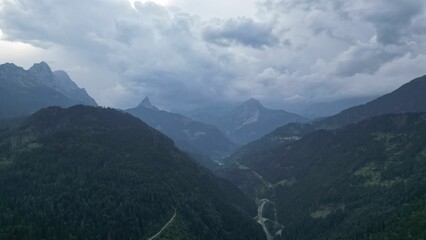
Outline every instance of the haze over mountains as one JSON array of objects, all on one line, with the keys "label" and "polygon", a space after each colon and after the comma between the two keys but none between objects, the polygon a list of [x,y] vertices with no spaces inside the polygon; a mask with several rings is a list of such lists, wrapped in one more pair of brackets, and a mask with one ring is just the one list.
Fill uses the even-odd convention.
[{"label": "haze over mountains", "polygon": [[215,124],[232,140],[241,144],[244,144],[253,141],[278,127],[291,122],[302,122],[307,121],[307,119],[299,115],[281,110],[272,110],[265,108],[257,99],[250,99],[221,116],[216,120]]},{"label": "haze over mountains", "polygon": [[[266,108],[258,101],[254,99],[249,100],[227,111],[225,110],[215,119],[211,118],[213,124],[206,124],[189,118],[179,114],[161,110],[151,104],[149,98],[145,98],[138,106],[127,111],[143,120],[153,127],[171,137],[179,148],[189,153],[203,165],[210,168],[216,167],[218,162],[235,151],[239,144],[244,144],[260,137],[278,127],[293,121],[305,121],[306,119],[300,116],[280,110],[271,110]],[[3,100],[0,105],[4,109],[0,113],[4,118],[28,115],[44,107],[51,106],[59,106],[66,107],[78,104],[91,105],[96,105],[95,101],[88,95],[84,89],[80,89],[70,78],[66,72],[62,71],[52,72],[50,68],[44,61],[32,66],[29,70],[25,70],[12,64],[5,64],[0,67],[1,75],[4,83],[0,90],[5,93],[1,95]]]},{"label": "haze over mountains", "polygon": [[185,112],[186,115],[194,119],[215,125],[232,140],[240,144],[244,144],[257,139],[263,136],[276,128],[291,122],[306,122],[308,119],[297,114],[288,112],[284,110],[275,110],[269,109],[262,105],[259,100],[253,98],[239,104],[226,104],[208,105],[203,108],[199,108]]},{"label": "haze over mountains", "polygon": [[213,167],[217,165],[216,162],[221,160],[235,151],[238,145],[230,140],[215,126],[196,121],[179,114],[160,110],[156,107],[152,105],[148,97],[147,97],[135,108],[125,110],[135,116],[141,119],[152,127],[162,132],[174,140],[175,144],[181,149],[189,153],[198,160],[205,166],[209,167]]},{"label": "haze over mountains", "polygon": [[53,106],[63,106],[65,107],[80,104],[91,105],[96,106],[97,104],[94,99],[90,97],[84,89],[78,87],[69,77],[65,71],[58,71],[52,72],[50,68],[44,61],[33,65],[30,69],[26,70],[13,64],[9,63],[0,65],[0,117],[15,117],[28,115],[44,107]]},{"label": "haze over mountains", "polygon": [[252,151],[256,151],[256,149],[273,147],[277,145],[285,144],[298,139],[314,131],[322,129],[332,129],[340,127],[373,117],[391,113],[422,112],[426,112],[426,75],[415,79],[407,83],[390,93],[384,95],[365,104],[353,107],[345,110],[333,116],[312,121],[305,124],[290,124],[280,127],[266,135],[262,138],[247,145],[242,147],[236,154],[242,153],[250,155]]}]

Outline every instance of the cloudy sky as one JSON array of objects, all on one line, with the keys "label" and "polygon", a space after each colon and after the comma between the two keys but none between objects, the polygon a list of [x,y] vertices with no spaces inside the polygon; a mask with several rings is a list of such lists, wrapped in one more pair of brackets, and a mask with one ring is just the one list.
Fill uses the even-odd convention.
[{"label": "cloudy sky", "polygon": [[215,102],[235,102],[254,97],[272,106],[284,106],[288,102],[317,102],[383,94],[416,77],[426,74],[426,17],[424,0],[214,0],[162,0],[150,1],[112,0],[0,0],[0,62],[13,62],[28,69],[35,62],[46,61],[54,70],[64,69],[102,105],[125,108],[135,106],[147,94],[156,104],[166,109],[192,107]]}]

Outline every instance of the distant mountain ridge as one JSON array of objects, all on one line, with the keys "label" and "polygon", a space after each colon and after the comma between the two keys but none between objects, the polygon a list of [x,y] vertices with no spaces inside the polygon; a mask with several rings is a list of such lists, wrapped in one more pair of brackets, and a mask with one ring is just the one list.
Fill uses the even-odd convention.
[{"label": "distant mountain ridge", "polygon": [[336,115],[302,124],[290,124],[282,126],[278,128],[259,139],[250,143],[246,146],[241,147],[234,155],[239,155],[239,158],[244,158],[244,156],[252,154],[257,149],[264,149],[271,148],[277,145],[284,145],[317,130],[324,129],[334,129],[351,124],[380,115],[394,113],[419,112],[426,112],[426,76],[422,76],[411,81],[403,85],[397,89],[365,104],[353,107],[345,110]]},{"label": "distant mountain ridge", "polygon": [[415,79],[403,85],[394,91],[362,105],[356,106],[345,110],[335,115],[318,122],[317,124],[321,126],[332,127],[338,127],[353,123],[376,116],[392,113],[421,112],[426,112],[426,75]]},{"label": "distant mountain ridge", "polygon": [[304,122],[308,119],[294,113],[290,113],[283,110],[272,110],[265,107],[256,99],[250,99],[225,114],[218,119],[215,124],[232,140],[241,144],[245,144],[259,138],[268,133],[276,128],[291,122]]},{"label": "distant mountain ridge", "polygon": [[88,95],[84,89],[78,87],[70,78],[66,72],[62,71],[52,71],[46,62],[41,62],[32,66],[29,71],[10,63],[0,65],[0,117],[5,117],[7,118],[28,115],[44,107],[51,106],[61,106],[65,107],[80,104],[97,106],[96,101]]},{"label": "distant mountain ridge", "polygon": [[212,168],[216,167],[217,163],[214,161],[219,161],[224,157],[230,155],[239,146],[230,140],[215,126],[196,121],[182,115],[161,110],[151,104],[150,98],[146,97],[137,107],[125,110],[130,114],[141,119],[149,125],[163,133],[171,138],[179,148],[189,153],[202,164],[207,167]]}]

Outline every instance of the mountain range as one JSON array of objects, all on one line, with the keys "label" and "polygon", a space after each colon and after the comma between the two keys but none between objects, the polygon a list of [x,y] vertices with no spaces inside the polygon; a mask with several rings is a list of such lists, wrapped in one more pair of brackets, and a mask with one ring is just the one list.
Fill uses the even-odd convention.
[{"label": "mountain range", "polygon": [[228,182],[215,177],[212,173],[199,166],[187,155],[176,148],[170,139],[129,114],[112,109],[79,105],[66,109],[55,106],[38,111],[16,127],[0,131],[0,221],[0,239],[147,239],[161,231],[161,239],[212,239],[265,239],[262,229],[252,218],[255,214],[255,205],[246,198],[238,189]]},{"label": "mountain range", "polygon": [[334,129],[351,124],[380,115],[394,113],[419,112],[426,112],[426,75],[410,81],[397,89],[389,93],[375,99],[365,104],[349,108],[333,116],[312,121],[305,123],[292,123],[282,126],[267,134],[263,137],[246,145],[241,147],[234,155],[244,159],[246,155],[248,156],[259,149],[265,149],[274,147],[278,145],[284,145],[295,140],[297,140],[306,135],[320,129]]},{"label": "mountain range", "polygon": [[232,153],[237,149],[238,145],[227,138],[218,128],[213,125],[207,124],[197,121],[191,119],[182,115],[161,110],[152,105],[148,97],[146,97],[137,107],[125,110],[129,113],[141,119],[149,125],[163,133],[171,138],[179,148],[189,153],[204,166],[211,168],[217,167],[218,166],[216,162],[221,160]]},{"label": "mountain range", "polygon": [[44,107],[51,106],[61,106],[65,107],[80,104],[91,105],[96,106],[97,104],[94,99],[90,97],[84,89],[78,87],[70,78],[66,72],[62,71],[57,71],[53,72],[45,62],[41,62],[33,65],[30,69],[26,70],[13,64],[9,63],[0,65],[0,118],[10,118],[28,115]]},{"label": "mountain range", "polygon": [[[233,104],[195,110],[193,118],[158,109],[147,96],[136,108],[121,110],[99,107],[84,89],[79,88],[64,71],[52,71],[46,63],[42,62],[26,70],[13,64],[0,64],[0,239],[186,239],[190,240],[243,239],[362,239],[426,239],[426,75],[411,81],[392,92],[363,104],[346,109],[335,115],[310,121],[300,115],[285,111],[268,109],[254,98],[237,105]],[[360,98],[349,102],[364,101]]]},{"label": "mountain range", "polygon": [[[245,144],[259,138],[277,128],[291,122],[305,122],[307,119],[299,115],[281,110],[272,110],[265,107],[256,99],[251,99],[226,111],[221,111],[214,117],[212,116],[210,122],[218,127],[228,137],[233,141],[240,144]],[[198,115],[199,118],[203,118],[202,115]]]}]

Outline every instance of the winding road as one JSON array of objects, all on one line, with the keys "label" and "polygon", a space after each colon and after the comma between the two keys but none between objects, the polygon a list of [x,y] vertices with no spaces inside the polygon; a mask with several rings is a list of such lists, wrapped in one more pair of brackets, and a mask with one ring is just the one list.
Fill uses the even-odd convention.
[{"label": "winding road", "polygon": [[152,240],[159,236],[174,220],[176,216],[176,209],[172,217],[163,227],[158,233],[153,236],[149,238],[148,239],[148,240]]},{"label": "winding road", "polygon": [[265,205],[269,202],[271,202],[267,199],[262,199],[261,201],[260,199],[260,204],[258,210],[257,222],[262,226],[264,231],[266,235],[267,240],[273,240],[273,236],[270,233],[265,223],[267,219],[265,218],[263,218],[263,213]]}]

